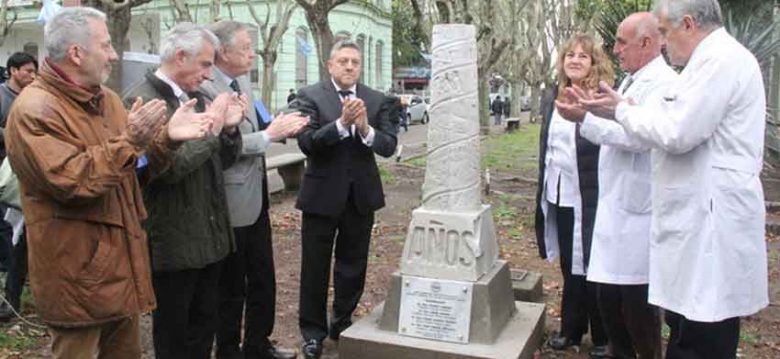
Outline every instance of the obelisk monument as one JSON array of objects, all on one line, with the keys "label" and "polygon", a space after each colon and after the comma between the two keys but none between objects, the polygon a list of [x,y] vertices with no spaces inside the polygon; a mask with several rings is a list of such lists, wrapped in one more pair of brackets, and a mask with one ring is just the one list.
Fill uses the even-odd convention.
[{"label": "obelisk monument", "polygon": [[481,201],[477,51],[474,26],[449,24],[433,26],[430,122],[428,126],[427,164],[420,207],[413,211],[400,264],[400,271],[393,274],[387,300],[369,315],[342,333],[339,345],[339,355],[348,358],[396,359],[405,358],[530,358],[540,343],[543,327],[544,305],[514,301],[509,268],[506,262],[498,259],[498,246],[490,208]]}]

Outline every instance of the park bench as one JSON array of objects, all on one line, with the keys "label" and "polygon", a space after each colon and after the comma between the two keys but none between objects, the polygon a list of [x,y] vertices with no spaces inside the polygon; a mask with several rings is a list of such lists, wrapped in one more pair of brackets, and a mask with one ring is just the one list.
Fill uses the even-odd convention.
[{"label": "park bench", "polygon": [[267,158],[266,165],[268,170],[276,169],[283,181],[285,191],[297,191],[300,187],[302,180],[305,167],[305,162],[306,156],[301,153],[286,153]]},{"label": "park bench", "polygon": [[507,118],[505,119],[506,125],[506,129],[504,130],[508,133],[511,133],[518,129],[519,129],[520,123],[520,118],[514,117],[512,118]]}]

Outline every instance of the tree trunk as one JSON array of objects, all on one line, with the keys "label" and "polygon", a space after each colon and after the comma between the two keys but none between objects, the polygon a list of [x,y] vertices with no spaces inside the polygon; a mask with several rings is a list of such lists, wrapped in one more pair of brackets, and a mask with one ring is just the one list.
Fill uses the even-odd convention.
[{"label": "tree trunk", "polygon": [[314,14],[307,13],[306,17],[312,32],[317,52],[320,80],[326,80],[330,78],[327,66],[327,61],[330,56],[330,51],[334,43],[334,37],[331,29],[329,25],[329,21],[326,14],[322,15],[318,13]]},{"label": "tree trunk", "polygon": [[263,59],[263,70],[262,79],[261,98],[264,104],[269,107],[270,111],[273,91],[275,87],[273,73],[277,56],[275,52],[269,54],[261,55]]},{"label": "tree trunk", "polygon": [[516,80],[511,80],[510,84],[512,95],[510,114],[511,117],[518,117],[521,112],[522,103],[522,99],[524,94],[524,86],[520,82]]},{"label": "tree trunk", "polygon": [[489,88],[487,79],[482,73],[478,73],[478,82],[479,112],[480,130],[481,134],[486,135],[490,134],[490,127],[491,121],[490,122],[489,102]]}]

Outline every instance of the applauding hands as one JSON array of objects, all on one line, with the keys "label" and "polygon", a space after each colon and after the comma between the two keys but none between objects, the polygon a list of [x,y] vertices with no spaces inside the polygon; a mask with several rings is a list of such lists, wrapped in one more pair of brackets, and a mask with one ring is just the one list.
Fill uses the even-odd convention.
[{"label": "applauding hands", "polygon": [[345,99],[343,102],[341,124],[346,128],[350,128],[350,125],[354,124],[358,132],[364,137],[368,135],[369,129],[365,104],[362,99]]}]

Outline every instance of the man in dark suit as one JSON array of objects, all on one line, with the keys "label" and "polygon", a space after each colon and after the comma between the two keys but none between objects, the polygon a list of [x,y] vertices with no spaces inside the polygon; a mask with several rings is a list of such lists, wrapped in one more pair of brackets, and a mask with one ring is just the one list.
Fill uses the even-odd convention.
[{"label": "man in dark suit", "polygon": [[[303,211],[302,234],[302,256],[299,313],[299,326],[304,340],[303,353],[305,358],[320,358],[323,340],[328,336],[337,341],[341,332],[351,325],[351,317],[363,291],[371,231],[374,221],[374,211],[384,206],[384,196],[374,153],[388,158],[394,153],[397,141],[396,136],[400,105],[397,99],[389,97],[358,83],[362,60],[360,47],[354,41],[344,40],[334,44],[327,67],[332,78],[300,90],[293,106],[311,117],[309,124],[298,137],[299,148],[308,156],[307,167],[296,207]],[[331,256],[335,240],[334,290],[333,313],[329,328],[327,322],[327,301]]]},{"label": "man in dark suit", "polygon": [[[238,127],[241,134],[242,146],[235,164],[223,172],[227,203],[236,244],[236,251],[228,255],[224,261],[219,282],[220,301],[219,308],[219,324],[216,337],[218,359],[290,359],[296,356],[294,352],[275,348],[269,339],[274,329],[276,293],[274,265],[265,160],[265,152],[272,142],[296,135],[306,124],[306,118],[296,114],[279,115],[266,129],[264,121],[259,120],[254,109],[249,109]],[[248,27],[242,23],[224,20],[211,25],[210,30],[220,39],[220,46],[217,50],[212,79],[203,83],[200,88],[207,98],[215,98],[222,93],[238,93],[247,96],[249,103],[255,103],[248,74],[255,62],[255,56]],[[244,333],[242,342],[242,316]]]}]

